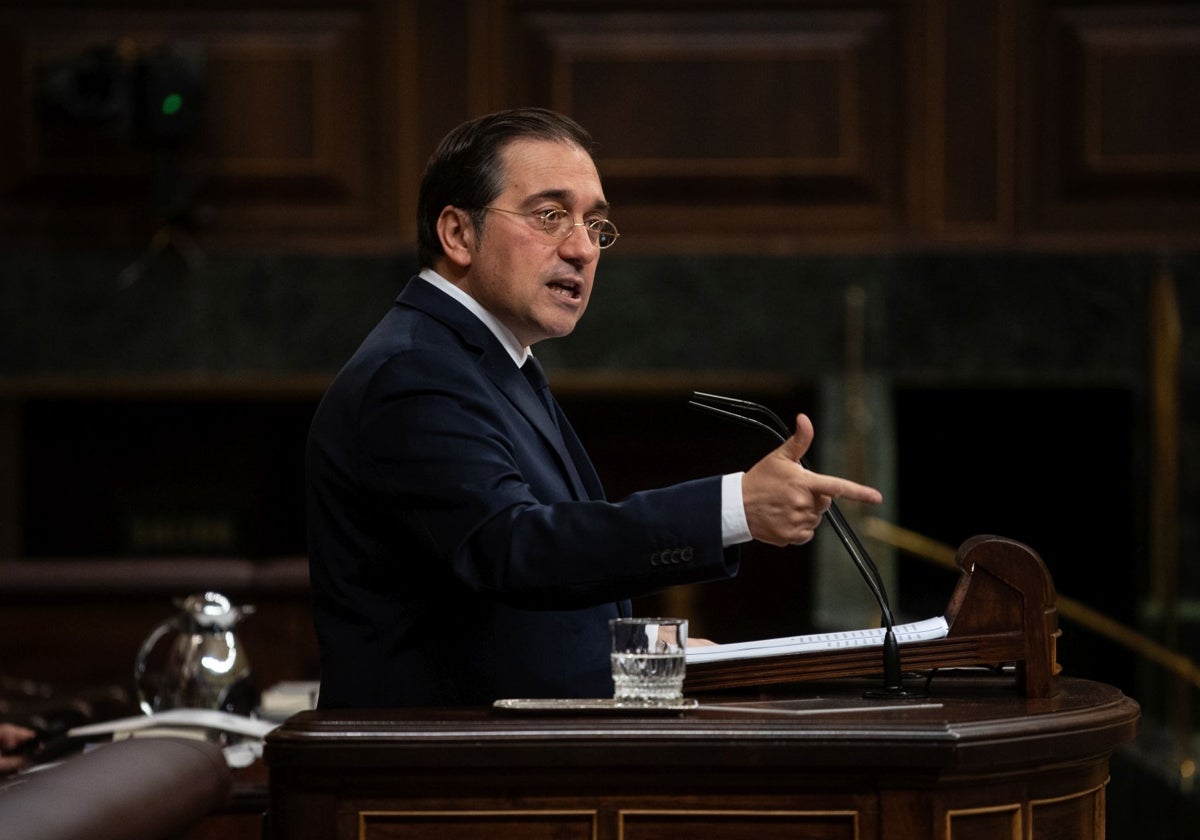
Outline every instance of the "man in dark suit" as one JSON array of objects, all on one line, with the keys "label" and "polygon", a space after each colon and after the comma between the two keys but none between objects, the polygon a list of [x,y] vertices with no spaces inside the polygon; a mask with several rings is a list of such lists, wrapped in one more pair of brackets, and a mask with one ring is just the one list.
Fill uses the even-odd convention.
[{"label": "man in dark suit", "polygon": [[307,451],[309,536],[315,620],[321,652],[321,707],[487,704],[500,697],[611,697],[608,619],[629,613],[629,599],[674,585],[729,577],[737,572],[736,545],[754,538],[778,545],[806,542],[835,497],[878,503],[877,490],[805,470],[797,463],[812,439],[811,423],[800,415],[795,436],[745,473],[709,477],[608,502],[581,442],[546,388],[530,346],[571,332],[587,307],[600,251],[617,240],[585,130],[564,116],[539,109],[521,109],[476,119],[450,132],[431,159],[422,180],[418,211],[420,271],[331,384],[314,417]]}]

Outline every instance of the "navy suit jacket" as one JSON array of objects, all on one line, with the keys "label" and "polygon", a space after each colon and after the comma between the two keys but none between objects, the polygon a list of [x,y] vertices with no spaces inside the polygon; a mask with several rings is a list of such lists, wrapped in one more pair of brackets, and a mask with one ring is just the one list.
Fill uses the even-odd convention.
[{"label": "navy suit jacket", "polygon": [[629,611],[627,599],[682,583],[727,578],[736,573],[736,551],[721,548],[719,476],[634,494],[621,502],[609,503],[583,447],[558,406],[559,434],[544,405],[495,336],[461,303],[416,277],[334,380],[314,415],[306,454],[309,546],[315,622],[321,653],[322,708],[489,704],[499,697],[611,697],[608,619]]}]

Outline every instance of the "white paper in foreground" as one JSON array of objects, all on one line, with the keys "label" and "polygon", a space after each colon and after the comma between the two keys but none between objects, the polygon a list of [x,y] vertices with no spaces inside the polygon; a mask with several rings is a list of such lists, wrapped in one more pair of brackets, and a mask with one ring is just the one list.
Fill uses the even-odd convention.
[{"label": "white paper in foreground", "polygon": [[159,712],[152,715],[140,715],[76,727],[68,731],[68,737],[80,737],[133,731],[155,727],[188,727],[222,731],[245,736],[261,738],[278,726],[276,722],[247,717],[216,710],[189,708],[181,708]]}]

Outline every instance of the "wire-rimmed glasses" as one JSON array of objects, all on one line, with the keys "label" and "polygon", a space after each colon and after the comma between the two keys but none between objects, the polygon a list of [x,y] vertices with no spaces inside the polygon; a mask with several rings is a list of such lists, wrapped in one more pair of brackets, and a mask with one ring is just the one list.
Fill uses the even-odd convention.
[{"label": "wire-rimmed glasses", "polygon": [[609,219],[593,219],[576,223],[570,213],[558,208],[550,208],[530,213],[489,206],[479,208],[486,211],[494,211],[527,218],[537,228],[560,240],[565,239],[571,235],[576,227],[583,227],[592,243],[602,250],[612,246],[620,235],[615,225]]}]

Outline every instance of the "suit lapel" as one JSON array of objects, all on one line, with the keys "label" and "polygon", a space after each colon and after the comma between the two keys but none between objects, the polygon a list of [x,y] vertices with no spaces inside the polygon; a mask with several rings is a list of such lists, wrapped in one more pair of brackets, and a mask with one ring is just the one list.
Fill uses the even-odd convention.
[{"label": "suit lapel", "polygon": [[566,416],[555,402],[555,407],[558,413],[561,436],[565,445],[568,456],[576,468],[578,476],[585,490],[583,499],[603,500],[606,498],[601,481],[586,451]]},{"label": "suit lapel", "polygon": [[[558,426],[554,422],[541,399],[520,370],[504,350],[498,347],[496,352],[485,353],[482,362],[485,371],[505,396],[535,428],[553,452],[560,468],[569,480],[576,500],[586,500],[590,497]],[[554,409],[559,412],[560,422],[565,423],[565,418],[554,403]]]},{"label": "suit lapel", "polygon": [[[561,471],[568,480],[577,499],[602,498],[603,494],[590,492],[581,476],[581,472],[589,475],[591,485],[598,491],[600,486],[593,467],[573,431],[560,433],[537,394],[495,336],[476,316],[449,296],[419,278],[412,278],[397,299],[397,303],[423,311],[447,325],[457,333],[465,344],[478,354],[481,367],[504,396],[538,432],[553,453]],[[569,430],[565,417],[555,404],[560,421]],[[568,436],[573,444],[570,449],[565,440]]]}]

